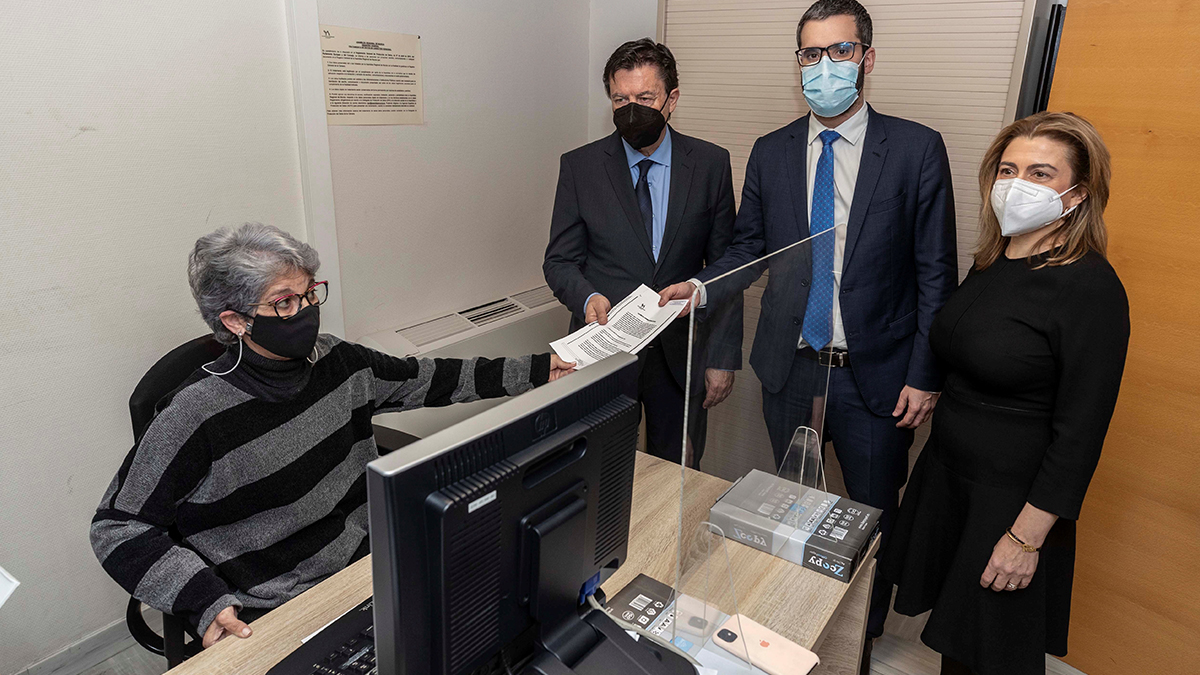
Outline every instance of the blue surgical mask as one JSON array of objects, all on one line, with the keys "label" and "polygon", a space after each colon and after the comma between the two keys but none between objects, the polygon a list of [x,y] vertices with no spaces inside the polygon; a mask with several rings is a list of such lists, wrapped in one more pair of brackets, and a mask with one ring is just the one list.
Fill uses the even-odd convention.
[{"label": "blue surgical mask", "polygon": [[821,117],[835,117],[849,109],[859,95],[858,84],[859,64],[849,60],[834,62],[826,55],[817,64],[800,68],[802,72],[803,93],[809,106],[815,114]]}]

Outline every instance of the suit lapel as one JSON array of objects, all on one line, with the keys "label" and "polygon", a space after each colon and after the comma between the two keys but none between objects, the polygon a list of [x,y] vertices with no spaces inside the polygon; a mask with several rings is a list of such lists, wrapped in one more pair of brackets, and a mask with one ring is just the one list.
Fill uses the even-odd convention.
[{"label": "suit lapel", "polygon": [[806,115],[796,122],[785,150],[787,167],[797,230],[796,242],[809,237],[809,225],[807,183],[807,131],[810,117]]},{"label": "suit lapel", "polygon": [[848,221],[842,269],[846,270],[862,229],[871,201],[884,166],[888,150],[886,143],[886,131],[882,118],[868,105],[868,125],[864,141],[865,145],[862,154]]},{"label": "suit lapel", "polygon": [[669,188],[668,205],[662,243],[659,256],[655,267],[656,274],[665,260],[677,233],[681,221],[686,212],[694,168],[694,163],[689,157],[691,149],[685,137],[672,130],[671,175]]},{"label": "suit lapel", "polygon": [[611,137],[612,141],[606,151],[609,156],[605,164],[606,170],[618,201],[625,213],[629,225],[632,229],[635,237],[641,244],[646,255],[653,259],[651,243],[642,221],[625,152],[619,134],[615,132]]}]

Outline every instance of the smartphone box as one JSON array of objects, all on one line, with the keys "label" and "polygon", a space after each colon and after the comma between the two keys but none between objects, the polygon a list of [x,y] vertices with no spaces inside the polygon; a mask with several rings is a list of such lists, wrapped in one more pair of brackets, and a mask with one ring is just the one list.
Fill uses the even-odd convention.
[{"label": "smartphone box", "polygon": [[605,603],[605,610],[610,614],[628,623],[640,626],[647,631],[658,625],[671,610],[675,594],[671,587],[644,574],[640,574]]},{"label": "smartphone box", "polygon": [[879,530],[881,510],[757,470],[753,470],[730,487],[710,510],[709,521],[721,528],[726,537],[848,583],[862,560]]},{"label": "smartphone box", "polygon": [[[676,611],[676,596],[672,587],[640,573],[625,587],[606,601],[605,610],[615,617],[641,626],[650,633],[665,640],[671,640],[676,647],[687,653],[711,673],[718,675],[769,675],[756,667],[750,666],[749,673],[745,663],[739,661],[729,653],[715,644],[712,637],[702,641],[694,638],[697,633],[713,632],[711,629],[724,623],[728,615],[712,607],[712,627],[693,624],[686,630],[680,631],[673,627]],[[691,604],[702,603],[700,599],[690,598]]]}]

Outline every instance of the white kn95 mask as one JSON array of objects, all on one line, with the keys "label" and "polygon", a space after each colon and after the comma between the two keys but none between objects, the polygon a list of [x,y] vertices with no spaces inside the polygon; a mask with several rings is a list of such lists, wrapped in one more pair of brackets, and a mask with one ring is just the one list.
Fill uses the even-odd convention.
[{"label": "white kn95 mask", "polygon": [[990,198],[991,206],[999,222],[1003,236],[1011,237],[1037,230],[1067,215],[1078,206],[1072,207],[1064,212],[1061,197],[1075,188],[1077,184],[1058,194],[1053,189],[1016,178],[998,179],[993,186]]}]

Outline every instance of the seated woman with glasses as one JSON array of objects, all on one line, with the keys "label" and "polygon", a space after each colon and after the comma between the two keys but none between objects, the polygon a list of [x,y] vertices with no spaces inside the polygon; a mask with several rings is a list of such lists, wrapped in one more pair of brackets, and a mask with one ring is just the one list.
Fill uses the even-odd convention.
[{"label": "seated woman with glasses", "polygon": [[314,249],[274,227],[249,222],[233,231],[221,229],[198,240],[189,258],[188,275],[193,296],[217,340],[230,346],[225,354],[196,372],[157,406],[160,411],[122,465],[103,498],[91,525],[91,544],[104,569],[132,596],[158,609],[186,619],[207,647],[229,634],[248,637],[250,616],[278,606],[368,553],[365,465],[378,456],[371,420],[375,414],[519,394],[571,371],[572,366],[549,354],[497,359],[399,359],[320,332],[319,306],[326,298],[328,282],[315,280],[319,259]]}]

